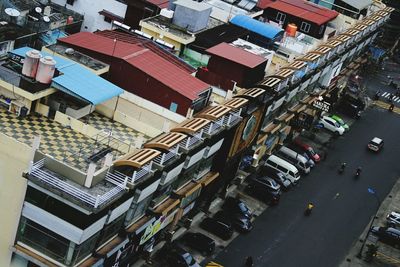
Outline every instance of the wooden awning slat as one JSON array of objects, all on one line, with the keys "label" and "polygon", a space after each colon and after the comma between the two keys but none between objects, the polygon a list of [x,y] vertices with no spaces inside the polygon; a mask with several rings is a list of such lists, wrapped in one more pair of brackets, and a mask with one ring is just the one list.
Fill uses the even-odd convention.
[{"label": "wooden awning slat", "polygon": [[295,61],[293,62],[287,66],[282,68],[283,69],[288,69],[299,70],[306,66],[308,64],[302,61]]},{"label": "wooden awning slat", "polygon": [[324,46],[319,46],[318,48],[310,52],[313,53],[324,54],[328,53],[331,49],[330,47]]},{"label": "wooden awning slat", "polygon": [[261,84],[268,87],[272,87],[271,88],[275,86],[280,82],[281,82],[281,79],[276,77],[270,77],[266,78],[264,81],[263,80]]},{"label": "wooden awning slat", "polygon": [[145,148],[159,148],[168,150],[170,149],[174,146],[178,144],[183,140],[188,137],[188,136],[182,133],[172,132],[168,133],[163,134],[159,137],[153,140],[152,140],[144,145]]},{"label": "wooden awning slat", "polygon": [[318,54],[309,53],[307,54],[303,57],[296,59],[296,61],[308,61],[306,62],[314,61],[320,57],[320,55]]},{"label": "wooden awning slat", "polygon": [[255,98],[261,95],[265,92],[265,90],[260,88],[253,88],[251,89],[245,90],[244,92],[237,96],[243,95],[244,96],[249,96]]},{"label": "wooden awning slat", "polygon": [[114,166],[121,166],[125,165],[130,166],[137,168],[140,168],[161,154],[161,152],[153,149],[146,148],[135,152],[133,154],[129,154],[124,158],[115,162]]},{"label": "wooden awning slat", "polygon": [[236,97],[224,103],[224,105],[233,109],[237,109],[241,107],[247,103],[248,101],[247,99],[240,97]]},{"label": "wooden awning slat", "polygon": [[228,113],[230,110],[231,112],[231,108],[223,105],[220,105],[216,106],[209,108],[206,110],[198,114],[197,117],[203,118],[211,120],[216,120]]},{"label": "wooden awning slat", "polygon": [[282,69],[278,71],[278,72],[273,75],[274,76],[280,77],[283,78],[287,78],[291,76],[294,72],[294,70],[290,69],[286,69],[282,68]]},{"label": "wooden awning slat", "polygon": [[189,120],[188,120],[172,129],[171,128],[171,132],[182,132],[192,134],[197,132],[201,129],[205,127],[206,125],[210,123],[210,121],[204,118],[193,118]]}]

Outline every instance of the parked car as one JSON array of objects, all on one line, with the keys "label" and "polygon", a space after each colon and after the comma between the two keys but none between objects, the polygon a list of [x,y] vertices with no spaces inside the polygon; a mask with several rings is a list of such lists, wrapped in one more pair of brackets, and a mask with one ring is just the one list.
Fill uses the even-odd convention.
[{"label": "parked car", "polygon": [[345,129],[340,125],[335,120],[330,117],[326,116],[324,116],[319,120],[319,124],[323,126],[322,127],[329,131],[330,131],[338,135],[343,135],[343,134],[345,131]]},{"label": "parked car", "polygon": [[200,266],[195,260],[192,255],[176,243],[173,243],[172,245],[167,248],[166,249],[165,255],[165,259],[168,265],[172,267],[200,267]]},{"label": "parked car", "polygon": [[308,144],[299,138],[296,138],[293,142],[293,146],[296,147],[297,147],[306,153],[313,161],[317,163],[320,162],[321,158],[320,158],[319,154],[316,153],[312,146]]},{"label": "parked car", "polygon": [[299,170],[304,174],[308,174],[311,170],[311,166],[313,163],[309,162],[309,160],[301,155],[301,154],[285,146],[281,146],[274,154],[292,164]]},{"label": "parked car", "polygon": [[221,221],[217,219],[213,218],[207,217],[200,223],[200,227],[209,232],[219,237],[224,240],[228,240],[232,237],[233,233],[233,229],[231,224],[227,221]]},{"label": "parked car", "polygon": [[227,197],[222,207],[223,210],[229,214],[235,214],[239,213],[241,215],[250,219],[252,218],[252,213],[251,211],[245,203],[241,200],[237,198],[229,197]]},{"label": "parked car", "polygon": [[275,205],[279,203],[281,193],[279,192],[281,191],[272,190],[264,183],[258,180],[253,180],[252,182],[248,184],[247,189],[251,194],[270,205]]},{"label": "parked car", "polygon": [[387,215],[386,219],[387,223],[388,226],[392,227],[396,227],[400,225],[400,213],[396,212],[391,212]]},{"label": "parked car", "polygon": [[395,247],[398,248],[400,247],[400,230],[394,229],[396,228],[386,227],[372,227],[370,230],[374,235],[378,237],[378,240],[382,242]]},{"label": "parked car", "polygon": [[295,166],[288,162],[274,155],[270,155],[267,159],[264,164],[264,166],[277,170],[284,174],[286,178],[290,180],[292,184],[297,184],[301,177],[298,170]]},{"label": "parked car", "polygon": [[283,190],[287,190],[291,187],[291,183],[289,179],[286,178],[284,174],[279,171],[276,170],[265,166],[263,166],[263,168],[261,172],[263,176],[264,175],[273,178],[281,187]]},{"label": "parked car", "polygon": [[384,145],[384,141],[381,139],[377,137],[375,137],[368,143],[367,147],[368,149],[375,152],[379,152],[383,147]]},{"label": "parked car", "polygon": [[209,255],[213,253],[215,249],[215,241],[211,238],[201,233],[195,232],[189,232],[185,234],[184,234],[180,240],[180,242],[200,252],[205,255]]},{"label": "parked car", "polygon": [[222,221],[227,221],[232,224],[233,227],[238,231],[242,233],[246,233],[251,231],[253,227],[251,220],[247,217],[246,217],[239,213],[233,213],[235,214],[228,213],[222,210],[222,211],[217,212],[214,216],[215,219]]},{"label": "parked car", "polygon": [[257,187],[260,183],[262,184],[271,191],[275,191],[279,193],[280,193],[281,189],[281,187],[273,178],[266,176],[258,176],[256,177],[252,177],[252,178],[249,182],[249,184],[255,184]]},{"label": "parked car", "polygon": [[346,130],[344,131],[348,131],[349,129],[349,125],[345,123],[345,121],[339,116],[335,114],[330,116],[330,117],[336,121],[340,125]]},{"label": "parked car", "polygon": [[345,95],[342,99],[338,104],[337,108],[342,112],[347,115],[357,119],[361,117],[362,112],[365,108],[365,104],[360,100],[350,96]]}]

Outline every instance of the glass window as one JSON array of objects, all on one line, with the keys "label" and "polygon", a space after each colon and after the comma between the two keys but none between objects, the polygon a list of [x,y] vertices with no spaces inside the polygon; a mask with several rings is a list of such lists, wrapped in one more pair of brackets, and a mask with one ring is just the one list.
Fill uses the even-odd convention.
[{"label": "glass window", "polygon": [[95,248],[96,242],[100,234],[100,232],[98,232],[90,238],[81,244],[76,246],[75,249],[72,265],[78,263],[92,252]]},{"label": "glass window", "polygon": [[305,32],[309,32],[311,25],[309,23],[303,22],[302,23],[300,29],[301,31]]},{"label": "glass window", "polygon": [[276,18],[276,20],[283,23],[285,20],[286,16],[287,15],[280,12],[278,12]]},{"label": "glass window", "polygon": [[133,209],[132,212],[129,212],[127,213],[125,221],[127,222],[126,225],[128,225],[144,215],[148,207],[150,202],[152,199],[152,195],[151,195],[146,198],[138,203],[134,203],[132,208]]},{"label": "glass window", "polygon": [[198,170],[197,168],[197,173],[195,179],[199,179],[201,178],[211,170],[211,168],[213,161],[215,155],[212,156],[206,159],[203,159],[200,163]]},{"label": "glass window", "polygon": [[201,162],[198,162],[184,172],[182,176],[177,179],[173,184],[173,189],[175,190],[179,190],[180,188],[181,187],[189,181],[195,179],[197,176],[199,167]]},{"label": "glass window", "polygon": [[117,234],[121,228],[125,218],[125,214],[123,214],[111,223],[105,226],[104,227],[103,234],[101,240],[99,244],[101,245],[113,236]]},{"label": "glass window", "polygon": [[49,257],[61,263],[66,264],[66,259],[69,247],[70,241],[59,235],[36,223],[26,218],[22,217],[19,227],[18,233],[17,240],[27,245]]}]

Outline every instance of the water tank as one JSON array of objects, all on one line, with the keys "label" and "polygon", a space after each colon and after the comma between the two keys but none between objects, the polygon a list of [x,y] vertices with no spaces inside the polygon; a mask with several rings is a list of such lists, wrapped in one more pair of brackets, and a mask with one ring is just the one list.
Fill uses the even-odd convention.
[{"label": "water tank", "polygon": [[286,28],[286,36],[293,37],[297,36],[296,35],[297,30],[297,26],[295,24],[291,23],[289,23]]},{"label": "water tank", "polygon": [[168,8],[163,8],[162,10],[161,8],[160,15],[168,19],[172,19],[174,14],[174,11],[172,10],[166,9]]},{"label": "water tank", "polygon": [[38,64],[41,57],[41,55],[39,51],[35,50],[30,50],[26,52],[26,56],[24,60],[22,71],[22,74],[29,77],[34,78],[36,77],[37,70],[38,68]]},{"label": "water tank", "polygon": [[46,84],[52,83],[51,82],[55,71],[55,67],[56,61],[50,56],[46,56],[40,59],[38,68],[36,76],[36,80],[41,83]]}]

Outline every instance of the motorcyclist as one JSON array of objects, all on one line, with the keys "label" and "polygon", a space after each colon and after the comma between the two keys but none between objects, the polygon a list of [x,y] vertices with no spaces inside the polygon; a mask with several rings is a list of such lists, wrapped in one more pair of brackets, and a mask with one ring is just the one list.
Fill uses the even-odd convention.
[{"label": "motorcyclist", "polygon": [[340,170],[338,171],[343,172],[346,166],[346,164],[344,161],[341,165]]},{"label": "motorcyclist", "polygon": [[360,175],[362,170],[361,167],[358,167],[356,170],[356,175]]},{"label": "motorcyclist", "polygon": [[307,207],[305,211],[305,215],[310,215],[312,211],[312,210],[314,207],[313,203],[311,202],[310,201],[307,205]]}]

